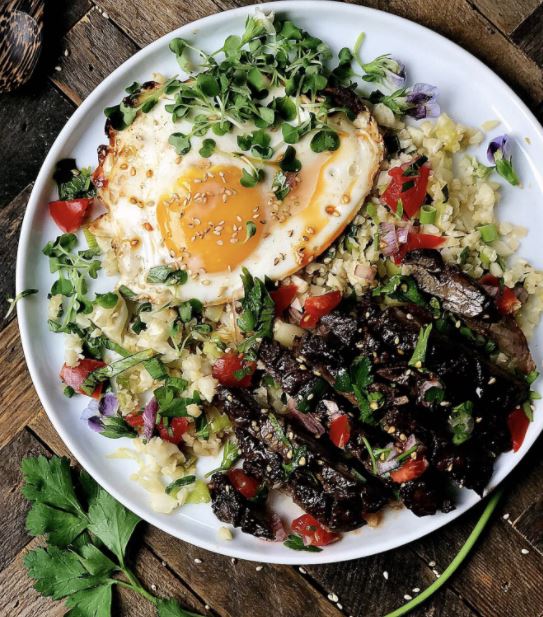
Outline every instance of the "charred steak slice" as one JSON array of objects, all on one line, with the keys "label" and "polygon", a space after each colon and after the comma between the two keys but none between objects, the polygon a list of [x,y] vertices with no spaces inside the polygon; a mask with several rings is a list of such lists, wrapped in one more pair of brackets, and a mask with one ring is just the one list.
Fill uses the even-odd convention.
[{"label": "charred steak slice", "polygon": [[226,474],[216,472],[212,477],[209,487],[211,495],[213,511],[219,520],[240,528],[244,532],[266,540],[276,540],[277,529],[273,516],[267,512],[265,506],[261,503],[249,501],[238,492],[231,483]]},{"label": "charred steak slice", "polygon": [[513,365],[526,374],[536,369],[524,334],[513,317],[500,315],[492,298],[480,284],[461,271],[457,266],[445,264],[440,252],[429,249],[420,249],[407,253],[403,262],[411,267],[412,274],[422,291],[438,298],[442,301],[443,308],[463,318],[471,329],[494,340],[501,351],[509,357]]},{"label": "charred steak slice", "polygon": [[[266,481],[272,475],[271,485],[286,490],[297,504],[331,530],[346,531],[361,527],[364,523],[363,514],[383,505],[383,497],[372,490],[367,490],[365,484],[359,481],[341,464],[335,464],[309,434],[269,412],[262,410],[250,394],[241,390],[229,390],[224,388],[219,391],[217,398],[219,403],[235,425],[243,457],[249,459],[251,472]],[[282,478],[278,479],[276,473],[280,459],[283,472]],[[251,439],[243,437],[243,433],[248,433]]]}]

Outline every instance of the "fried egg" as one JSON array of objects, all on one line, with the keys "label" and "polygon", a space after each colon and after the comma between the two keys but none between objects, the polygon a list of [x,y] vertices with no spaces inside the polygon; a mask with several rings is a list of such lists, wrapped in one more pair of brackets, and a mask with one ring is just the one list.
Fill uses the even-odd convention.
[{"label": "fried egg", "polygon": [[[280,129],[270,130],[273,159],[257,163],[264,169],[264,179],[249,189],[240,184],[242,173],[251,163],[239,149],[236,136],[253,132],[254,126],[242,126],[223,136],[208,135],[192,138],[192,148],[183,156],[167,141],[172,133],[191,133],[190,120],[174,121],[165,107],[170,101],[163,97],[149,113],[140,113],[133,123],[123,131],[110,131],[110,143],[101,164],[99,196],[108,212],[92,224],[92,233],[110,240],[117,257],[120,281],[140,297],[157,303],[195,298],[208,305],[223,303],[242,296],[241,273],[245,267],[255,276],[281,280],[311,262],[333,242],[353,219],[369,193],[383,156],[383,141],[376,124],[369,111],[361,112],[353,122],[340,112],[328,119],[340,137],[339,149],[315,154],[310,147],[311,135],[307,135],[295,144],[296,158],[303,164],[300,171],[286,174],[290,190],[282,201],[276,198],[272,186],[285,146]],[[184,285],[168,285],[148,281],[149,269],[162,265],[187,271],[188,279]],[[203,139],[211,137],[217,142],[213,154],[206,159],[199,153]]]}]

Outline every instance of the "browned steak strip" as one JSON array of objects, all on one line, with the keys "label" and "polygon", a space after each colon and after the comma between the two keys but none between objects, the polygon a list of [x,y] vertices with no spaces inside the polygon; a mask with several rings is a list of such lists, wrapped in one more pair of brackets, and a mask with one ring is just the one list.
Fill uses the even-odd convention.
[{"label": "browned steak strip", "polygon": [[513,317],[500,315],[493,300],[481,285],[460,270],[457,266],[445,264],[439,252],[431,249],[420,249],[408,253],[404,259],[404,263],[410,266],[412,274],[421,290],[441,300],[443,308],[463,318],[471,329],[494,340],[501,351],[511,359],[512,364],[527,374],[536,368],[524,334]]}]

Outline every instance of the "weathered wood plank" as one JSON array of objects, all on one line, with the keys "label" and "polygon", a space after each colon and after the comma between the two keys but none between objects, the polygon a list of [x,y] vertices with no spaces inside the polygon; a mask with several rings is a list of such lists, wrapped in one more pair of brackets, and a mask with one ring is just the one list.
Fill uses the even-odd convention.
[{"label": "weathered wood plank", "polygon": [[22,476],[20,469],[20,463],[25,456],[36,456],[47,452],[37,440],[27,431],[23,431],[8,445],[0,449],[0,511],[2,515],[2,532],[0,536],[0,570],[4,569],[15,557],[24,546],[29,542],[30,538],[25,530],[25,520],[29,505],[21,494]]},{"label": "weathered wood plank", "polygon": [[[312,614],[322,617],[339,617],[341,612],[291,568],[283,566],[265,565],[258,571],[258,564],[246,561],[235,561],[223,556],[213,554],[175,539],[150,526],[145,539],[158,557],[163,560],[176,572],[182,572],[187,585],[209,604],[213,606],[220,606],[224,615],[230,617],[238,617],[249,614],[266,616],[273,606],[273,614],[288,617],[307,617]],[[202,563],[197,563],[194,559],[199,559]]]},{"label": "weathered wood plank", "polygon": [[61,617],[66,611],[62,603],[53,601],[41,595],[34,590],[31,582],[26,573],[23,563],[24,556],[30,550],[40,545],[39,539],[35,539],[24,548],[11,563],[8,567],[0,572],[0,588],[2,592],[0,596],[0,614],[11,617],[35,617],[39,615],[45,617]]},{"label": "weathered wood plank", "polygon": [[0,107],[0,125],[2,129],[1,143],[2,147],[2,164],[0,168],[0,209],[12,201],[36,176],[51,145],[73,111],[74,107],[42,76],[14,92],[2,95]]},{"label": "weathered wood plank", "polygon": [[512,40],[531,58],[541,66],[543,63],[543,3],[538,8],[519,25],[511,35]]},{"label": "weathered wood plank", "polygon": [[504,33],[509,34],[525,20],[529,17],[534,10],[541,4],[540,0],[510,0],[498,2],[494,0],[470,0],[471,3],[491,22]]},{"label": "weathered wood plank", "polygon": [[543,552],[543,499],[539,499],[531,504],[521,516],[515,521],[514,526],[531,544],[541,552]]},{"label": "weathered wood plank", "polygon": [[96,4],[105,11],[108,16],[141,47],[183,25],[219,11],[220,7],[211,0],[200,0],[196,2],[189,2],[185,0],[154,0],[153,5],[153,10],[149,10],[149,4],[141,0],[97,0]]},{"label": "weathered wood plank", "polygon": [[16,321],[12,321],[2,332],[2,340],[3,344],[0,350],[0,365],[2,369],[0,373],[0,448],[17,435],[37,412],[42,407],[30,379],[24,359]]},{"label": "weathered wood plank", "polygon": [[[450,583],[450,587],[467,599],[471,607],[475,608],[481,615],[492,615],[492,617],[510,617],[514,615],[540,615],[543,610],[543,598],[540,593],[534,593],[534,589],[540,589],[543,584],[543,556],[533,549],[529,543],[510,525],[499,516],[504,512],[499,509],[495,520],[482,535],[469,559],[460,569]],[[414,544],[413,549],[428,562],[436,562],[436,568],[439,573],[446,567],[465,541],[481,512],[480,506],[455,523]]]},{"label": "weathered wood plank", "polygon": [[137,47],[116,27],[110,19],[104,17],[94,6],[67,34],[63,43],[68,52],[68,56],[62,56],[58,65],[60,69],[51,76],[52,81],[73,101],[78,104],[106,77],[123,62],[137,51]]},{"label": "weathered wood plank", "polygon": [[[305,570],[326,592],[337,595],[346,614],[356,617],[380,617],[405,603],[409,596],[414,597],[432,583],[436,578],[426,563],[409,548],[401,548],[397,550],[354,561],[318,566],[305,566]],[[445,589],[430,602],[428,606],[413,615],[441,615],[449,617],[472,617],[477,614],[472,610],[451,590]]]},{"label": "weathered wood plank", "polygon": [[[21,223],[32,188],[32,184],[30,184],[8,204],[0,210],[0,229],[2,229],[3,239],[0,249],[0,270],[3,274],[0,278],[0,298],[4,304],[6,297],[13,297],[15,286],[15,266],[17,249]],[[3,320],[0,324],[0,330],[5,327],[9,322]],[[3,304],[1,308],[3,314],[7,309],[7,305]],[[14,319],[14,315],[10,319]]]},{"label": "weathered wood plank", "polygon": [[59,456],[65,456],[71,460],[72,464],[77,464],[77,462],[56,431],[50,421],[44,410],[41,408],[39,412],[28,425],[28,427],[41,441],[45,443],[52,452]]}]

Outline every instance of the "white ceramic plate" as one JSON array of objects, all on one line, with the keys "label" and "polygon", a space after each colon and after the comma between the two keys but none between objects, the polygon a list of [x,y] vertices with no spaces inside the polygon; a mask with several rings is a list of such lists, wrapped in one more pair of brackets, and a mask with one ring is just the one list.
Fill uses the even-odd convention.
[{"label": "white ceramic plate", "polygon": [[[227,35],[241,32],[246,17],[255,7],[245,7],[208,17],[183,27],[141,50],[110,75],[83,103],[66,125],[52,147],[39,174],[28,205],[22,228],[17,265],[17,289],[38,288],[41,294],[26,298],[19,306],[19,321],[23,345],[30,372],[41,401],[57,431],[79,462],[107,490],[126,506],[152,524],[177,537],[212,551],[240,558],[289,564],[333,562],[366,556],[394,548],[418,538],[448,523],[480,500],[473,491],[458,491],[458,506],[452,513],[419,518],[406,510],[388,512],[379,528],[364,527],[318,553],[295,552],[280,544],[264,543],[237,531],[232,542],[218,541],[216,532],[220,525],[208,505],[190,505],[171,515],[160,515],[151,510],[144,490],[128,478],[135,468],[134,462],[108,459],[107,455],[125,443],[104,438],[90,431],[79,417],[85,403],[82,397],[64,398],[57,371],[63,362],[63,339],[48,331],[46,295],[52,283],[47,261],[40,252],[44,244],[58,235],[58,230],[47,214],[47,202],[57,197],[52,175],[57,160],[74,156],[80,165],[96,165],[96,146],[105,141],[103,108],[118,102],[124,95],[124,88],[134,81],[147,81],[155,71],[170,76],[178,71],[175,59],[168,49],[168,43],[175,35],[194,40],[202,49],[218,49]],[[523,182],[523,189],[515,189],[504,183],[500,215],[503,219],[526,225],[530,229],[519,253],[542,268],[541,235],[543,231],[543,177],[540,170],[543,159],[543,131],[535,118],[511,89],[483,64],[459,47],[431,31],[401,18],[359,6],[323,1],[287,1],[258,6],[287,16],[305,29],[328,42],[336,52],[343,46],[352,46],[361,31],[368,33],[362,52],[367,60],[388,52],[406,64],[410,83],[425,82],[439,86],[442,109],[458,121],[478,127],[486,120],[497,119],[502,123],[492,134],[508,133],[515,137],[515,165]],[[490,486],[495,487],[522,458],[543,428],[543,411],[539,404],[521,451],[500,456]],[[289,520],[301,511],[286,499],[278,498],[280,512]],[[540,366],[543,330],[540,326],[530,347]],[[208,460],[201,469],[213,469],[213,462]],[[484,160],[482,148],[478,155]]]}]

